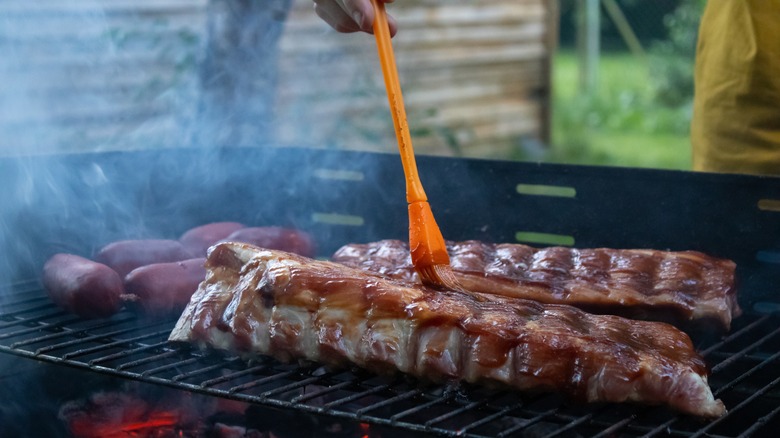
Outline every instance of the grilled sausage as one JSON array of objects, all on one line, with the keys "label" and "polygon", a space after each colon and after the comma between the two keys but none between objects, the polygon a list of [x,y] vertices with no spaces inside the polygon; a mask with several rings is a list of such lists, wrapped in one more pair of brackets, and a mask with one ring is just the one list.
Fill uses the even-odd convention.
[{"label": "grilled sausage", "polygon": [[209,247],[227,237],[232,233],[240,229],[245,228],[245,225],[237,222],[216,222],[193,228],[184,233],[179,239],[183,246],[194,256],[205,256]]},{"label": "grilled sausage", "polygon": [[108,317],[119,311],[122,304],[120,298],[123,291],[122,279],[114,270],[107,266],[76,255],[59,253],[53,256],[45,264],[43,270],[43,283],[51,299],[60,307],[65,310],[86,318]]},{"label": "grilled sausage", "polygon": [[199,283],[205,279],[206,271],[204,266],[205,258],[198,258],[175,262],[152,264],[134,269],[124,279],[125,291],[124,300],[131,302],[144,313],[148,315],[164,315],[181,312],[188,303],[192,294],[197,290]]},{"label": "grilled sausage", "polygon": [[294,253],[308,257],[314,257],[315,253],[315,246],[313,241],[309,234],[303,231],[295,229],[278,227],[251,227],[238,230],[234,232],[222,241],[228,241],[246,243],[263,248],[279,250]]},{"label": "grilled sausage", "polygon": [[133,269],[143,266],[156,263],[166,263],[190,259],[194,256],[189,253],[179,241],[173,240],[150,239],[148,240],[127,240],[114,242],[102,248],[95,256],[95,260],[112,268],[123,278]]}]

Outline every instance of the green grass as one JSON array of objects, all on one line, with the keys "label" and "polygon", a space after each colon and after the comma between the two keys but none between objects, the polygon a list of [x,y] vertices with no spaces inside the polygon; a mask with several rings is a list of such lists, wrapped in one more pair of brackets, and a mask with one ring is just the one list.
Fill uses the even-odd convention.
[{"label": "green grass", "polygon": [[577,61],[573,53],[563,52],[556,55],[553,68],[553,94],[552,147],[547,161],[568,163],[673,169],[690,169],[691,164],[689,134],[690,104],[677,108],[666,107],[656,102],[648,65],[628,54],[603,53],[599,65],[599,81],[597,89],[592,95],[586,95],[579,90]]}]

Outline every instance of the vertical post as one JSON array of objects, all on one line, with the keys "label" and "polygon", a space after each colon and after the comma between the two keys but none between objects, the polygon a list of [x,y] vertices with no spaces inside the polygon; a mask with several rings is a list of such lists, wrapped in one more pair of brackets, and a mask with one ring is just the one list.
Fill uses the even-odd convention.
[{"label": "vertical post", "polygon": [[600,0],[578,0],[577,3],[577,44],[580,92],[590,94],[594,92],[596,88],[598,79],[598,66],[600,47]]},{"label": "vertical post", "polygon": [[543,2],[546,6],[546,27],[547,33],[545,40],[547,52],[544,60],[541,79],[544,85],[541,89],[541,97],[542,105],[540,113],[541,131],[540,138],[544,145],[551,145],[552,140],[551,129],[552,122],[553,98],[554,93],[553,86],[553,61],[558,49],[558,38],[560,30],[560,11],[559,0]]}]

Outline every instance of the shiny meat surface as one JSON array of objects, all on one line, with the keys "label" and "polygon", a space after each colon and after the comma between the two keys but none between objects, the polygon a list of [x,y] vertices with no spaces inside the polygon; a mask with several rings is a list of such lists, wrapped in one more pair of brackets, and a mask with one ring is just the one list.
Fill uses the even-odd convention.
[{"label": "shiny meat surface", "polygon": [[502,384],[522,390],[557,391],[577,400],[664,404],[685,413],[705,417],[718,417],[726,411],[722,403],[714,399],[707,382],[706,367],[686,334],[667,324],[588,314],[570,306],[540,304],[535,302],[481,294],[408,287],[385,278],[331,262],[312,260],[301,256],[234,243],[223,243],[212,248],[206,264],[208,274],[170,334],[170,340],[188,342],[247,355],[264,354],[283,360],[305,359],[335,366],[352,364],[378,372],[403,372],[429,380]]},{"label": "shiny meat surface", "polygon": [[[652,250],[580,249],[557,247],[539,249],[519,244],[492,244],[475,241],[447,242],[452,267],[458,280],[466,290],[510,297],[529,299],[550,304],[569,304],[594,313],[615,314],[633,318],[667,321],[685,326],[701,323],[715,325],[722,330],[729,330],[733,318],[741,314],[736,296],[734,263],[728,260],[714,258],[698,252],[668,252]],[[349,244],[339,249],[332,257],[333,261],[395,279],[420,283],[410,260],[407,243],[396,240],[386,240],[365,244]]]}]

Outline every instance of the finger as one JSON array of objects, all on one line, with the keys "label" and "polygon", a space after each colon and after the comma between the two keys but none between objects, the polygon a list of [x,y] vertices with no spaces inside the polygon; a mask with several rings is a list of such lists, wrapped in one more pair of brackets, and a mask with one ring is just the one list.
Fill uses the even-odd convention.
[{"label": "finger", "polygon": [[374,10],[370,0],[337,0],[346,12],[354,21],[361,31],[373,33]]},{"label": "finger", "polygon": [[[371,4],[370,0],[314,0],[315,6],[315,12],[327,23],[336,30],[343,33],[349,33],[361,31],[373,34],[373,25],[375,12]],[[397,32],[397,21],[390,15],[388,15],[388,20],[391,36],[394,36]],[[395,0],[379,0],[389,4]]]},{"label": "finger", "polygon": [[314,5],[315,13],[334,29],[339,32],[344,33],[350,33],[362,30],[358,24],[347,13],[339,4],[332,1],[320,0],[314,0]]},{"label": "finger", "polygon": [[[390,15],[387,16],[388,20],[388,24],[390,29],[390,32],[391,36],[395,36],[397,32],[398,28],[397,27],[397,23],[394,17]],[[390,0],[386,2],[391,2],[394,0]]]},{"label": "finger", "polygon": [[[370,0],[342,0],[345,8],[358,25],[361,31],[373,34],[373,25],[375,16],[375,12],[371,3]],[[394,36],[397,32],[397,23],[393,16],[387,14],[391,36]],[[391,3],[395,0],[380,0],[386,3]]]}]

